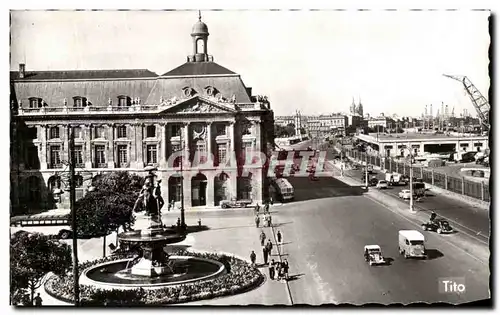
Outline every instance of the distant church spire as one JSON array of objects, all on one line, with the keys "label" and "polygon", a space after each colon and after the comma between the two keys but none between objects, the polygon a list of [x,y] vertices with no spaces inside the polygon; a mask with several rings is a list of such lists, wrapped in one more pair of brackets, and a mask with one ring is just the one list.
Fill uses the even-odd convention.
[{"label": "distant church spire", "polygon": [[200,22],[202,17],[201,14],[201,10],[199,10],[199,20]]}]

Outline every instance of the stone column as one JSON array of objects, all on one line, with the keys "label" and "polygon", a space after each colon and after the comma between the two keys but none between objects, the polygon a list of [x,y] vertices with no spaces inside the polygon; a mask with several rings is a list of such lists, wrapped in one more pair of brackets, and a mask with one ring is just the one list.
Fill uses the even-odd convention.
[{"label": "stone column", "polygon": [[39,129],[39,138],[41,142],[40,145],[41,147],[39,156],[40,160],[40,169],[42,170],[46,170],[47,168],[47,158],[48,154],[47,149],[47,126],[45,125],[41,125]]},{"label": "stone column", "polygon": [[232,170],[234,171],[226,172],[228,175],[229,176],[228,181],[228,194],[227,198],[229,199],[233,198],[237,198],[237,177],[238,171],[236,170]]},{"label": "stone column", "polygon": [[161,123],[160,126],[160,133],[161,131],[160,139],[161,141],[159,151],[161,152],[159,155],[159,164],[161,169],[167,168],[168,155],[167,151],[166,138],[166,133],[167,127],[165,123]]},{"label": "stone column", "polygon": [[229,134],[231,143],[230,146],[229,151],[236,151],[235,148],[235,127],[236,125],[234,121],[231,121],[229,124]]},{"label": "stone column", "polygon": [[261,147],[261,122],[259,121],[254,121],[255,134],[256,138],[256,143],[254,148],[253,149],[253,153],[257,152],[255,151],[261,152],[265,151]]},{"label": "stone column", "polygon": [[183,192],[184,206],[185,210],[188,210],[192,205],[192,201],[191,203],[192,198],[191,185],[191,178],[192,176],[190,172],[184,172],[183,175]]},{"label": "stone column", "polygon": [[93,125],[91,124],[86,124],[85,127],[84,131],[85,133],[84,137],[85,141],[84,152],[83,151],[84,156],[83,157],[85,165],[85,168],[90,169],[88,168],[93,168],[92,165],[92,155],[93,157],[92,150],[92,146],[91,139],[93,139],[93,134],[92,129],[93,131]]},{"label": "stone column", "polygon": [[214,186],[215,176],[214,172],[207,172],[206,176],[207,176],[206,198],[206,205],[209,207],[215,206]]},{"label": "stone column", "polygon": [[[212,122],[210,121],[208,122],[207,123],[207,164],[211,166],[209,167],[213,167],[214,163],[213,158],[212,159],[213,155],[212,142],[213,141],[212,136]],[[213,198],[213,190],[212,192],[212,200]],[[210,179],[209,182],[210,184]],[[208,205],[208,200],[207,203]]]},{"label": "stone column", "polygon": [[[183,139],[183,143],[181,143],[181,146],[184,145],[184,159],[188,162],[184,163],[190,167],[191,163],[190,158],[190,145],[189,132],[189,128],[190,122],[185,122],[183,128],[183,133],[182,137]],[[188,199],[191,200],[191,198]]]},{"label": "stone column", "polygon": [[114,135],[114,124],[109,124],[107,125],[108,131],[108,141],[107,156],[107,160],[108,168],[115,168],[115,156]]},{"label": "stone column", "polygon": [[69,125],[60,126],[62,130],[60,133],[62,142],[61,162],[68,162],[69,164],[69,137],[70,135],[69,131],[70,131]]},{"label": "stone column", "polygon": [[135,146],[136,148],[136,167],[140,169],[144,168],[144,163],[143,144],[143,140],[144,124],[140,123],[135,126],[136,134],[135,140],[136,144]]}]

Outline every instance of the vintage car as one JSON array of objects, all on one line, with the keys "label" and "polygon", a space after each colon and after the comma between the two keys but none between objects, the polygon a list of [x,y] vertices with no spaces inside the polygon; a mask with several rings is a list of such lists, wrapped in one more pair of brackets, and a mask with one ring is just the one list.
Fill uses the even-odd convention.
[{"label": "vintage car", "polygon": [[398,194],[400,199],[401,198],[405,200],[411,198],[411,194],[410,190],[406,189],[401,190]]},{"label": "vintage car", "polygon": [[438,233],[439,234],[448,233],[452,233],[454,229],[450,226],[448,221],[441,219],[436,219],[422,224],[422,229],[425,231],[434,231]]},{"label": "vintage car", "polygon": [[370,266],[375,265],[385,264],[386,262],[383,257],[381,249],[379,245],[366,245],[364,248],[364,255],[365,261],[369,263]]},{"label": "vintage car", "polygon": [[376,186],[376,188],[381,189],[387,189],[388,187],[388,182],[384,180],[379,180]]},{"label": "vintage car", "polygon": [[220,203],[221,208],[225,209],[232,208],[243,208],[249,206],[251,203],[252,205],[252,200],[246,199],[242,200],[238,200],[234,198],[230,199],[232,200],[222,200]]}]

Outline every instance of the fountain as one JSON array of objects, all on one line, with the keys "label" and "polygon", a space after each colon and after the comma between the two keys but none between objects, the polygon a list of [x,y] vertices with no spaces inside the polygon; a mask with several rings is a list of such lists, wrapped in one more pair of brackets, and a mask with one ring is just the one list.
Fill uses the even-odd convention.
[{"label": "fountain", "polygon": [[147,224],[145,229],[125,231],[117,235],[121,245],[130,250],[135,248],[136,254],[133,258],[124,259],[103,263],[89,268],[82,273],[81,283],[96,286],[102,288],[125,287],[161,287],[208,279],[219,276],[225,273],[224,265],[218,261],[202,258],[186,256],[170,256],[165,249],[167,245],[181,242],[186,238],[186,234],[180,230],[180,227],[166,227],[163,223],[161,217],[161,210],[164,204],[160,188],[160,180],[155,183],[153,169],[146,169],[150,172],[146,177],[144,186],[134,206],[133,212],[144,213],[144,218]]}]

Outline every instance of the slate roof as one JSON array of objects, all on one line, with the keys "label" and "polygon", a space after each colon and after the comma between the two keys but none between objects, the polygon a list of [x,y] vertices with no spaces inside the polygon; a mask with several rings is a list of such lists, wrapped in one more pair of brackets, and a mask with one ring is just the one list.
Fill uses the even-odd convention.
[{"label": "slate roof", "polygon": [[162,75],[163,76],[176,76],[197,75],[212,75],[231,74],[235,75],[236,73],[214,62],[187,62]]},{"label": "slate roof", "polygon": [[140,78],[151,78],[158,77],[158,74],[146,69],[123,69],[121,70],[83,70],[65,71],[67,70],[59,71],[26,71],[23,79],[19,79],[19,71],[10,71],[10,80],[23,80],[27,81],[32,80],[75,80],[98,79],[117,79]]},{"label": "slate roof", "polygon": [[250,103],[251,101],[244,84],[238,75],[233,76],[193,77],[158,78],[147,99],[147,104],[156,104],[160,103],[161,98],[166,99],[170,99],[175,96],[179,99],[185,98],[183,91],[183,87],[190,87],[198,94],[202,96],[205,95],[205,87],[212,86],[219,91],[224,98],[229,99],[234,95],[237,103]]}]

